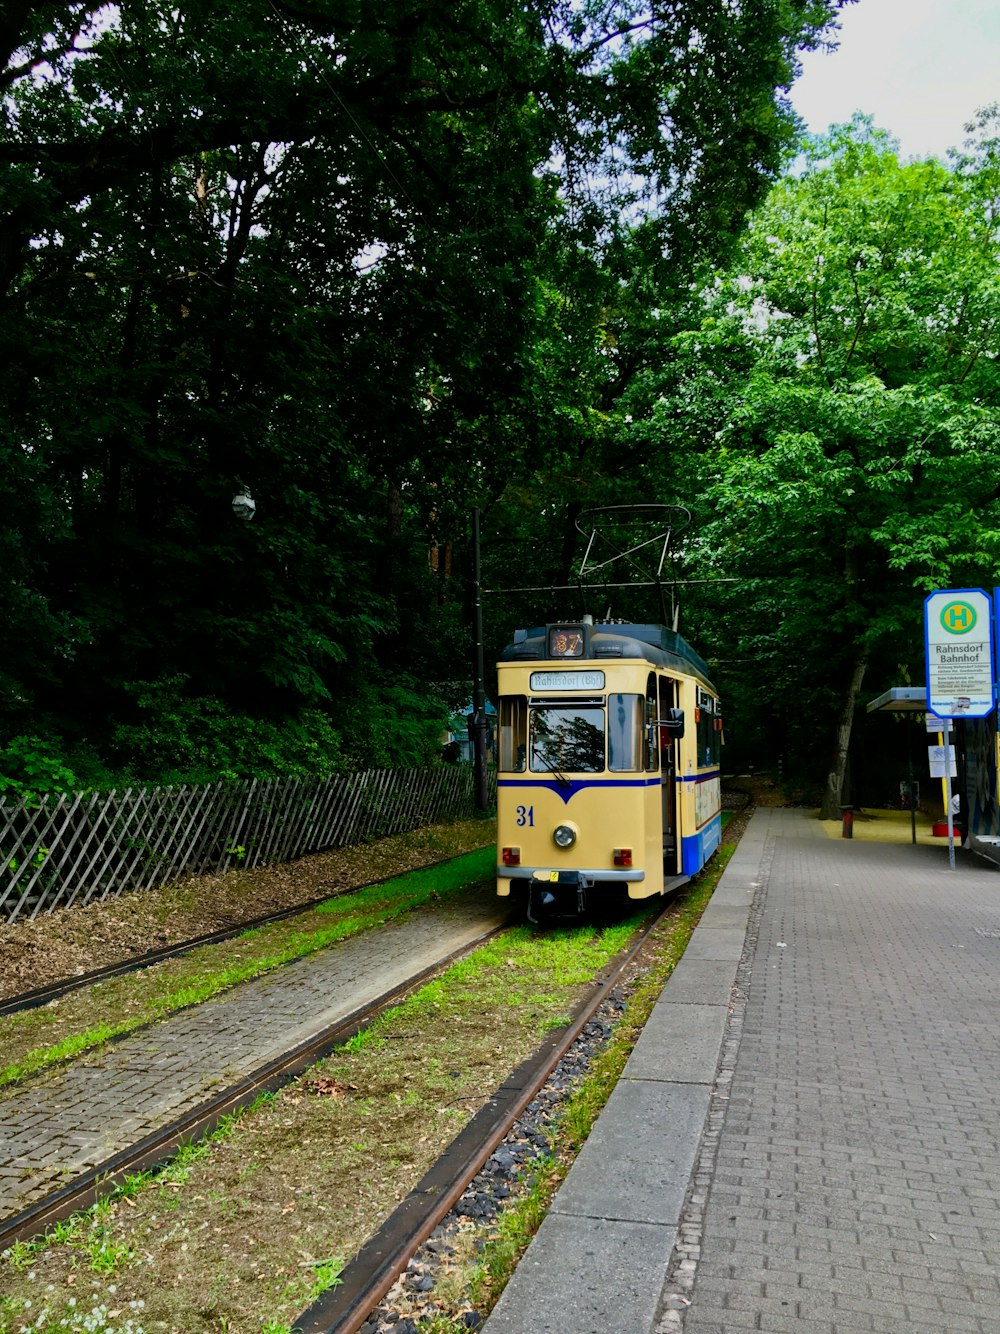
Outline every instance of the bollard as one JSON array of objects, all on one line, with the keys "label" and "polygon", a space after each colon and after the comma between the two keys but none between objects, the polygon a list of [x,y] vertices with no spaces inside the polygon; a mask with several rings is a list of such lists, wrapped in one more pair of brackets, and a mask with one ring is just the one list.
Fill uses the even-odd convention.
[{"label": "bollard", "polygon": [[846,839],[853,839],[853,807],[849,806],[843,807],[842,837]]}]

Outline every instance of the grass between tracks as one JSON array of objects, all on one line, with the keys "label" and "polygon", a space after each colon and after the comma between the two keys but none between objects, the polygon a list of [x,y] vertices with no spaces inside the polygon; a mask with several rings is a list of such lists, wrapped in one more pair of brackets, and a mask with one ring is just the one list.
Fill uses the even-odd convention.
[{"label": "grass between tracks", "polygon": [[[655,928],[649,965],[630,993],[626,1011],[609,1040],[567,1102],[557,1125],[553,1155],[541,1161],[532,1173],[524,1178],[516,1198],[504,1209],[495,1228],[480,1236],[467,1238],[471,1246],[465,1263],[459,1265],[458,1285],[478,1310],[491,1310],[544,1217],[554,1195],[613,1090],[644,1025],[687,944],[736,846],[727,844],[696,881],[679,906],[676,921],[661,923]],[[446,1314],[438,1330],[455,1328]],[[428,1334],[436,1330],[433,1322],[427,1323]]]},{"label": "grass between tracks", "polygon": [[[525,926],[514,929],[453,966],[281,1094],[265,1098],[158,1175],[137,1178],[109,1200],[55,1229],[47,1240],[13,1248],[0,1263],[0,1334],[93,1330],[133,1334],[286,1334],[296,1314],[335,1280],[341,1264],[372,1233],[508,1073],[535,1048],[541,1035],[563,1021],[589,980],[622,948],[643,915],[601,926],[587,924],[541,933]],[[558,1157],[525,1185],[526,1191],[455,1288],[454,1318],[439,1310],[427,1329],[458,1329],[463,1311],[488,1307],[542,1213],[573,1145],[581,1141],[608,1093],[660,988],[680,955],[711,891],[714,875],[684,893],[658,928],[658,949],[645,979],[636,986],[626,1019],[567,1113]]]},{"label": "grass between tracks", "polygon": [[0,1070],[0,1089],[177,1011],[411,911],[427,903],[452,897],[494,874],[495,850],[493,845],[349,894],[338,894],[313,909],[265,927],[251,929],[230,940],[196,949],[184,956],[73,993],[45,1007],[0,1018],[4,1063]]}]

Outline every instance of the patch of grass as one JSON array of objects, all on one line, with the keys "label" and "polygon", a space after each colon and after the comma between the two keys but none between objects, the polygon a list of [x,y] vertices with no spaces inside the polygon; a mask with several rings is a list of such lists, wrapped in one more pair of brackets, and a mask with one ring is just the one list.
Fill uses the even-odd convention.
[{"label": "patch of grass", "polygon": [[136,1251],[126,1244],[115,1240],[108,1227],[94,1227],[85,1247],[91,1269],[95,1274],[105,1275],[112,1274],[120,1267],[134,1259]]},{"label": "patch of grass", "polygon": [[9,1262],[16,1272],[25,1272],[34,1257],[38,1252],[37,1247],[39,1243],[35,1241],[18,1241],[12,1243],[5,1253],[5,1257]]},{"label": "patch of grass", "polygon": [[[451,898],[494,875],[495,849],[489,847],[459,857],[441,866],[422,869],[348,895],[338,895],[298,917],[243,933],[237,946],[232,941],[200,948],[185,957],[89,988],[43,1009],[23,1012],[3,1021],[6,1062],[0,1070],[0,1089],[187,1007],[199,1004],[229,989],[414,910],[431,901]],[[68,1030],[39,1045],[36,1039],[52,1029]],[[109,1012],[118,1016],[113,1022],[92,1020]],[[243,957],[227,963],[238,947]]]},{"label": "patch of grass", "polygon": [[102,1023],[78,1033],[71,1033],[59,1041],[45,1047],[29,1050],[21,1060],[12,1062],[0,1070],[0,1086],[21,1080],[41,1069],[68,1060],[82,1052],[102,1044],[118,1033],[119,1029],[114,1024]]},{"label": "patch of grass", "polygon": [[341,1282],[340,1275],[344,1267],[344,1260],[339,1257],[333,1257],[320,1261],[312,1262],[313,1278],[306,1299],[307,1303],[313,1303],[321,1296]]},{"label": "patch of grass", "polygon": [[[555,1135],[556,1157],[540,1160],[524,1180],[520,1191],[505,1207],[493,1232],[483,1240],[474,1261],[468,1267],[462,1284],[477,1311],[491,1310],[543,1219],[547,1208],[612,1092],[654,1006],[682,954],[736,846],[725,845],[679,904],[675,922],[656,928],[661,942],[652,963],[631,991],[625,1011],[604,1048],[600,1051],[588,1072],[567,1101],[558,1122]],[[441,1334],[455,1325],[440,1324]]]},{"label": "patch of grass", "polygon": [[[226,1140],[238,1130],[241,1118],[270,1106],[278,1095],[272,1091],[259,1094],[243,1111],[222,1117],[212,1132],[199,1142],[181,1145],[172,1159],[161,1167],[130,1175],[111,1193],[89,1208],[73,1214],[55,1224],[43,1234],[27,1241],[16,1241],[2,1253],[2,1258],[16,1273],[26,1273],[51,1247],[66,1246],[89,1258],[91,1269],[97,1273],[107,1273],[135,1259],[135,1249],[112,1238],[112,1226],[120,1201],[132,1202],[146,1189],[156,1188],[162,1204],[167,1207],[176,1201],[169,1190],[186,1182],[194,1165],[210,1153],[212,1144]],[[0,1334],[5,1334],[5,1327],[0,1322]]]},{"label": "patch of grass", "polygon": [[565,1166],[554,1157],[544,1156],[535,1163],[526,1187],[511,1205],[500,1214],[493,1234],[482,1249],[469,1282],[470,1300],[477,1309],[492,1308],[520,1258],[543,1221],[555,1192],[565,1175]]},{"label": "patch of grass", "polygon": [[[340,1276],[341,1257],[348,1260],[505,1078],[537,1045],[541,1032],[564,1021],[583,989],[625,943],[649,905],[628,920],[598,927],[588,923],[544,933],[520,926],[455,964],[297,1082],[233,1119],[211,1142],[185,1150],[170,1168],[132,1181],[107,1205],[105,1244],[119,1260],[109,1280],[95,1278],[92,1305],[127,1314],[135,1303],[148,1334],[176,1329],[186,1334],[289,1333],[297,1314]],[[707,876],[678,899],[656,931],[662,944],[651,973],[635,986],[627,1016],[568,1111],[553,1156],[537,1167],[520,1198],[498,1223],[495,1243],[470,1234],[468,1263],[480,1266],[483,1301],[496,1294],[538,1224],[575,1145],[582,1141],[711,891]],[[23,1301],[43,1292],[56,1330],[90,1271],[86,1240],[90,1214],[39,1250],[0,1263],[0,1290],[9,1294],[11,1317],[0,1316],[0,1334],[19,1330]],[[452,1324],[436,1290],[440,1313],[425,1328],[442,1332],[458,1328],[468,1289],[463,1274]],[[712,866],[717,876],[728,853],[726,849]]]},{"label": "patch of grass", "polygon": [[473,883],[492,878],[495,874],[496,850],[492,844],[436,866],[422,868],[395,878],[385,884],[369,887],[349,896],[337,895],[318,907],[317,911],[328,915],[348,910],[351,902],[374,900],[384,911],[396,903],[409,907],[437,898]]},{"label": "patch of grass", "polygon": [[[285,1331],[297,1313],[339,1277],[341,1263],[390,1211],[509,1073],[536,1047],[540,1032],[565,1020],[581,990],[630,937],[639,916],[609,927],[577,926],[539,935],[525,925],[489,943],[380,1017],[371,1029],[282,1093],[235,1119],[233,1133],[185,1151],[165,1172],[132,1182],[108,1204],[105,1218],[84,1214],[60,1242],[34,1251],[30,1268],[52,1286],[51,1308],[64,1316],[74,1274],[106,1268],[123,1296],[145,1302],[149,1321],[196,1334],[224,1329]],[[29,1284],[25,1270],[10,1264],[4,1275],[23,1297]]]}]

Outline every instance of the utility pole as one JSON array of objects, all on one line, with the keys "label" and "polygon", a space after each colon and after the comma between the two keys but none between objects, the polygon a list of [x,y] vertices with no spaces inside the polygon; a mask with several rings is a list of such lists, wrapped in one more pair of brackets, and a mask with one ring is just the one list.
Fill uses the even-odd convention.
[{"label": "utility pole", "polygon": [[481,577],[480,534],[480,512],[477,506],[473,511],[473,568],[474,604],[474,663],[473,712],[468,721],[474,767],[474,784],[475,806],[478,811],[485,812],[489,810],[489,790],[487,766],[487,744],[488,726],[485,709],[484,664]]}]

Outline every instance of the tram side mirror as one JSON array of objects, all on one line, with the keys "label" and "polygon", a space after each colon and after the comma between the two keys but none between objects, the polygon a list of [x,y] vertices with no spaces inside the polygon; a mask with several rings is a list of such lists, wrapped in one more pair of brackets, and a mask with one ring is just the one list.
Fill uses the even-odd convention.
[{"label": "tram side mirror", "polygon": [[685,727],[685,719],[683,710],[678,707],[673,707],[668,710],[666,718],[662,721],[661,725],[669,735],[676,739],[683,738]]}]

